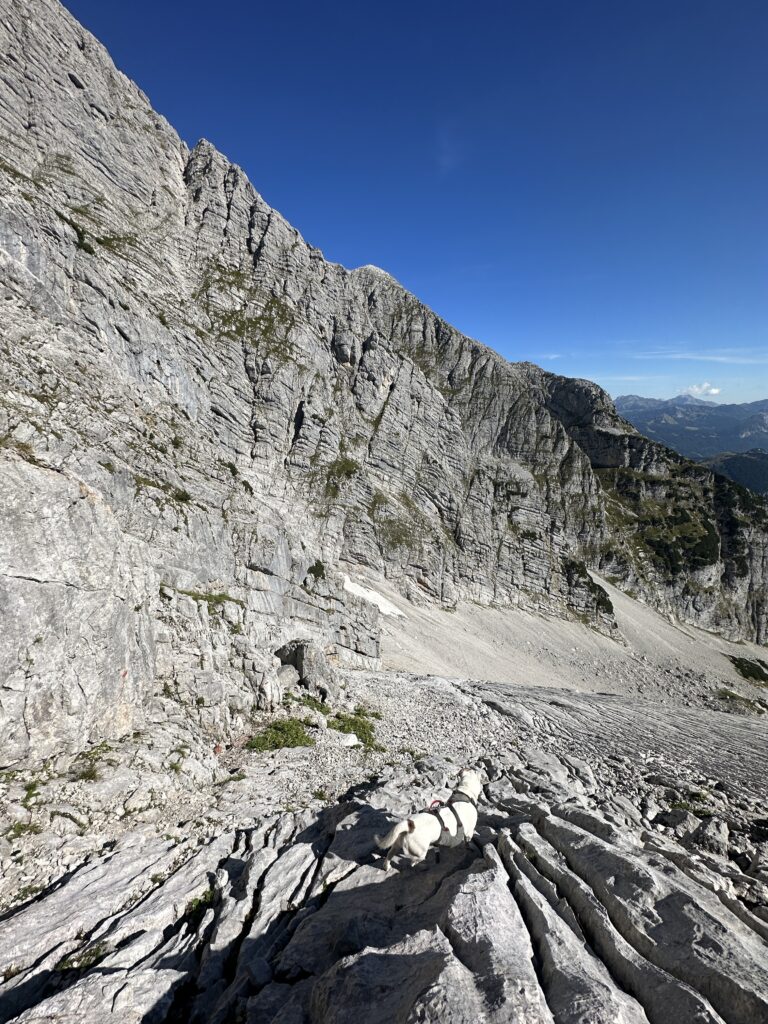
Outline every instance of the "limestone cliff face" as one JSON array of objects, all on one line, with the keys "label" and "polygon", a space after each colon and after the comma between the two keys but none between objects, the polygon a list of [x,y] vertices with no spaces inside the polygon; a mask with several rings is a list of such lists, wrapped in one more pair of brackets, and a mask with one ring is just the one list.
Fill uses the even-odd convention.
[{"label": "limestone cliff face", "polygon": [[[267,706],[281,695],[272,651],[296,635],[316,636],[338,660],[374,665],[378,652],[376,611],[344,590],[341,572],[363,566],[385,574],[414,600],[515,604],[580,615],[610,630],[611,606],[583,563],[611,571],[664,609],[734,636],[767,637],[765,505],[746,508],[742,494],[638,435],[596,386],[552,376],[529,364],[512,364],[448,326],[382,270],[332,265],[257,194],[243,173],[205,141],[190,151],[134,84],[116,70],[103,48],[54,0],[0,0],[0,40],[6,64],[0,85],[0,262],[2,267],[0,449],[2,479],[0,728],[9,736],[4,761],[136,727],[149,700],[181,703],[215,733],[240,726],[254,705]],[[676,555],[663,553],[668,528]]]},{"label": "limestone cliff face", "polygon": [[617,416],[607,396],[592,383],[547,375],[548,406],[589,458],[606,500],[606,522],[611,536],[587,559],[607,573],[614,573],[659,608],[688,621],[735,638],[749,637],[764,644],[768,638],[768,503],[746,489],[638,433]]}]

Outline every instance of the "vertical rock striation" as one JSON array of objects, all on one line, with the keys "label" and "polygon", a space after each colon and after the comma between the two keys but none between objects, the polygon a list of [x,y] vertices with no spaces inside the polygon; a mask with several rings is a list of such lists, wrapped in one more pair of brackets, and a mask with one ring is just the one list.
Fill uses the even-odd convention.
[{"label": "vertical rock striation", "polygon": [[121,734],[140,723],[144,706],[163,690],[206,710],[204,726],[224,735],[281,696],[274,651],[299,636],[316,639],[332,659],[374,666],[378,653],[377,611],[344,590],[339,568],[364,567],[387,576],[415,601],[518,604],[581,617],[609,631],[614,625],[610,600],[587,573],[587,565],[610,571],[664,610],[735,637],[766,638],[766,506],[636,434],[596,386],[555,377],[529,364],[512,364],[456,331],[375,266],[349,271],[328,261],[259,196],[242,172],[203,140],[191,152],[96,41],[54,0],[0,0],[0,39],[5,65],[0,87],[0,269],[2,273],[0,443],[3,525],[0,573],[0,726],[8,736],[3,763],[86,739]]}]

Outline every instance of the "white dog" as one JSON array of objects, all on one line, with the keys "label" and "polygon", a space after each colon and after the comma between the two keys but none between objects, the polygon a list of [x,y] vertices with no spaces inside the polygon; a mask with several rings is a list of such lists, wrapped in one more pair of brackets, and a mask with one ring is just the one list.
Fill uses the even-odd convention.
[{"label": "white dog", "polygon": [[431,844],[454,846],[464,841],[469,842],[473,836],[477,821],[477,800],[482,790],[482,780],[476,771],[462,769],[458,785],[447,802],[429,810],[418,813],[398,823],[383,838],[375,837],[378,848],[388,850],[385,860],[385,869],[389,870],[391,858],[401,851],[410,858],[413,865],[424,861]]}]

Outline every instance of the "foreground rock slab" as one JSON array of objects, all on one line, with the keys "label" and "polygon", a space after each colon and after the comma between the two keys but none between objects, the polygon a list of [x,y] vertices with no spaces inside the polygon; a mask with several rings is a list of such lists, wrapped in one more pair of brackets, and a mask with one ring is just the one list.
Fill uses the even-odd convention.
[{"label": "foreground rock slab", "polygon": [[760,1024],[768,1018],[768,946],[754,897],[740,899],[736,866],[703,852],[700,860],[666,832],[652,832],[628,812],[622,828],[615,826],[616,801],[601,795],[587,764],[574,757],[543,753],[528,760],[514,752],[484,767],[495,780],[484,788],[476,842],[432,851],[424,865],[384,872],[373,838],[398,817],[424,805],[426,793],[446,797],[457,770],[440,759],[421,761],[415,773],[393,768],[324,809],[279,814],[200,846],[129,833],[100,859],[62,879],[60,885],[0,921],[0,1021],[136,1022],[186,1021],[222,1024],[236,1019],[261,1024],[350,1024],[354,1021],[390,1022],[569,1024]]}]

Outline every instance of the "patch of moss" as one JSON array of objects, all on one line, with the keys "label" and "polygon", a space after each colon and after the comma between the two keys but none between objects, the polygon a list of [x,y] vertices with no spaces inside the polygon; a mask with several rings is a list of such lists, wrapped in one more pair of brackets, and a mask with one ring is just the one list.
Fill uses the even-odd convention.
[{"label": "patch of moss", "polygon": [[425,758],[427,753],[408,747],[402,747],[397,751],[402,755],[410,757],[413,760],[417,760]]},{"label": "patch of moss", "polygon": [[219,786],[228,785],[226,784],[242,781],[247,777],[245,772],[237,772],[230,775],[225,779],[217,781],[214,785]]},{"label": "patch of moss", "polygon": [[[374,525],[378,541],[383,551],[389,551],[400,548],[414,549],[422,542],[429,531],[429,524],[423,513],[411,496],[405,492],[401,492],[397,506],[382,491],[375,491],[368,507],[368,513]],[[446,531],[445,538],[449,541],[453,539]]]},{"label": "patch of moss", "polygon": [[247,749],[262,752],[290,747],[313,746],[315,741],[308,735],[305,727],[307,723],[297,718],[286,718],[272,723],[263,731],[249,740],[246,744]]},{"label": "patch of moss", "polygon": [[694,804],[687,801],[675,801],[670,804],[670,809],[686,811],[700,818],[713,816],[713,812],[709,808]]},{"label": "patch of moss", "polygon": [[387,496],[382,492],[378,490],[374,492],[374,493],[368,506],[368,514],[371,519],[376,519],[383,509],[385,509],[389,503]]},{"label": "patch of moss", "polygon": [[57,215],[61,221],[69,226],[76,233],[76,247],[80,250],[90,255],[95,255],[95,250],[88,238],[87,230],[81,225],[60,211],[56,211]]},{"label": "patch of moss", "polygon": [[210,613],[220,609],[225,603],[234,603],[243,608],[246,606],[242,600],[226,593],[210,593],[181,589],[177,589],[177,593],[187,596],[197,601],[205,602]]},{"label": "patch of moss", "polygon": [[28,900],[39,894],[44,889],[43,885],[39,884],[31,883],[20,888],[16,894],[16,898],[19,902]]},{"label": "patch of moss", "polygon": [[32,179],[28,176],[11,165],[4,159],[0,158],[0,170],[20,183],[30,182]]},{"label": "patch of moss", "polygon": [[19,441],[9,433],[0,437],[0,448],[6,448],[14,451],[26,461],[33,465],[41,465],[35,454],[33,447],[27,442]]},{"label": "patch of moss", "polygon": [[[138,474],[134,474],[134,482],[135,492],[137,496],[143,489],[155,489],[161,491],[172,500],[179,503],[184,504],[191,502],[192,498],[191,494],[184,488],[177,487],[166,482],[160,481]],[[158,444],[153,446],[159,448]]]},{"label": "patch of moss", "polygon": [[326,467],[326,472],[325,495],[329,498],[335,498],[339,495],[342,482],[354,476],[360,468],[359,463],[347,456],[342,454]]},{"label": "patch of moss", "polygon": [[318,559],[307,570],[308,574],[313,576],[317,580],[326,579],[326,572],[324,563]]},{"label": "patch of moss", "polygon": [[135,235],[104,235],[96,238],[96,242],[103,248],[117,255],[123,255],[125,247],[135,245],[137,240]]},{"label": "patch of moss", "polygon": [[395,515],[379,516],[376,523],[377,533],[382,544],[388,550],[399,548],[412,548],[416,540],[416,533],[411,523]]}]

